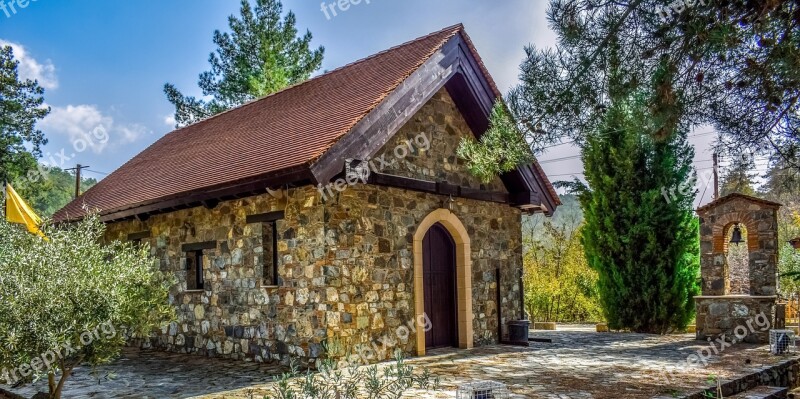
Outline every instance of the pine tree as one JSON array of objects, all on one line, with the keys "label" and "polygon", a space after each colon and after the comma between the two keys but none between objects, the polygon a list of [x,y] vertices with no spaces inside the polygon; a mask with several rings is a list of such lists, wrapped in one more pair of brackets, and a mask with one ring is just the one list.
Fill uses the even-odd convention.
[{"label": "pine tree", "polygon": [[497,101],[492,110],[489,129],[481,136],[479,141],[468,138],[462,141],[457,150],[457,155],[467,161],[468,171],[482,181],[486,183],[503,173],[516,169],[518,165],[531,162],[533,155],[517,124],[509,114],[503,101]]},{"label": "pine tree", "polygon": [[252,8],[248,0],[242,0],[240,18],[229,16],[230,33],[215,31],[213,40],[218,48],[210,57],[211,70],[200,75],[198,84],[204,95],[213,98],[208,102],[183,94],[172,84],[165,84],[164,89],[168,99],[176,108],[175,119],[178,127],[194,123],[257,98],[265,96],[306,80],[321,67],[325,48],[310,49],[312,34],[308,31],[299,38],[295,16],[291,11],[282,19],[283,6],[279,0],[256,0],[256,6]]},{"label": "pine tree", "polygon": [[41,154],[41,147],[47,143],[42,132],[35,127],[36,122],[45,117],[50,111],[48,107],[44,106],[44,89],[40,87],[36,81],[19,79],[18,68],[19,63],[14,57],[11,46],[0,47],[0,184],[4,181],[11,181],[15,178],[26,176],[28,172],[36,170],[36,160]]},{"label": "pine tree", "polygon": [[723,196],[734,193],[738,193],[752,196],[756,196],[755,185],[755,179],[757,176],[756,168],[753,159],[746,155],[735,159],[723,176],[720,186],[720,195]]},{"label": "pine tree", "polygon": [[768,170],[766,171],[764,184],[762,188],[765,198],[782,203],[786,205],[800,203],[800,169],[797,168],[785,162],[781,158],[777,157],[770,162]]},{"label": "pine tree", "polygon": [[580,197],[586,220],[582,241],[589,265],[598,272],[600,299],[606,319],[613,330],[626,328],[639,332],[663,334],[686,326],[694,316],[693,296],[698,294],[696,278],[699,271],[698,223],[691,212],[695,192],[686,193],[677,189],[668,201],[662,194],[665,188],[677,187],[694,178],[691,163],[694,151],[688,144],[686,128],[662,138],[655,134],[660,124],[653,115],[648,96],[640,91],[630,95],[623,95],[614,100],[598,129],[588,134],[582,156],[585,166],[585,174],[589,187],[581,191]]},{"label": "pine tree", "polygon": [[675,88],[680,88],[686,104],[681,113],[671,115],[694,127],[711,124],[722,133],[721,150],[730,155],[739,154],[744,147],[756,152],[777,154],[796,168],[800,165],[800,14],[800,0],[738,1],[624,0],[610,2],[603,0],[551,0],[547,15],[551,27],[559,36],[557,47],[550,49],[526,48],[526,58],[521,66],[521,84],[509,94],[509,104],[515,118],[522,123],[526,137],[535,143],[535,150],[569,138],[581,144],[585,135],[602,121],[605,110],[610,106],[605,84],[611,61],[609,48],[618,46],[622,55],[617,66],[634,85],[646,82],[665,62],[675,69]]}]

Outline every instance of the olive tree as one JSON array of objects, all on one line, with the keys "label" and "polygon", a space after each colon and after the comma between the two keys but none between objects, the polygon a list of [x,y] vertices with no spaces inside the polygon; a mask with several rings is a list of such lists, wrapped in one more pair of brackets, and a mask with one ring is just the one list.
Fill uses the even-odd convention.
[{"label": "olive tree", "polygon": [[172,311],[167,301],[170,282],[157,269],[147,247],[138,247],[125,243],[104,241],[104,226],[95,215],[80,222],[56,227],[44,226],[45,240],[30,234],[19,226],[0,221],[0,304],[0,382],[12,385],[23,384],[46,378],[50,399],[60,399],[65,384],[75,367],[82,364],[93,366],[109,362],[117,357],[130,335],[145,335],[171,319]]}]

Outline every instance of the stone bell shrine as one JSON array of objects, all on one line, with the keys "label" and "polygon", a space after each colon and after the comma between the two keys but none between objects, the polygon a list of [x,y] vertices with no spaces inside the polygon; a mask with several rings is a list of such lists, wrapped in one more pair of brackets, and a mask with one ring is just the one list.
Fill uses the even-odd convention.
[{"label": "stone bell shrine", "polygon": [[697,209],[700,220],[700,235],[702,295],[695,297],[697,314],[696,325],[697,340],[716,339],[724,335],[726,341],[741,340],[752,343],[769,343],[769,329],[774,326],[778,278],[777,263],[778,249],[777,214],[780,204],[741,194],[730,194]]}]

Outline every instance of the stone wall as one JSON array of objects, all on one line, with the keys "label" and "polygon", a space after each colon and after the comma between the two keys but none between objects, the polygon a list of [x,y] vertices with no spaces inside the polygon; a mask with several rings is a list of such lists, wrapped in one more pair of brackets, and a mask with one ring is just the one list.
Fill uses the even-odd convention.
[{"label": "stone wall", "polygon": [[[796,359],[792,359],[773,366],[760,367],[756,371],[744,376],[738,377],[731,380],[726,379],[720,386],[722,397],[726,398],[733,397],[749,397],[740,394],[744,392],[759,387],[783,387],[794,388],[800,385],[800,360]],[[717,393],[717,386],[714,385],[706,389],[681,397],[681,399],[702,399],[713,398]]]},{"label": "stone wall", "polygon": [[[474,137],[466,121],[459,112],[453,100],[445,89],[441,89],[429,102],[403,126],[376,156],[383,155],[385,160],[393,162],[379,171],[383,173],[431,181],[445,181],[451,184],[477,189],[500,192],[507,192],[501,180],[497,178],[486,184],[467,172],[465,161],[456,156],[456,150],[464,137]],[[410,141],[414,150],[409,152],[408,156],[396,157],[395,149],[407,147]],[[427,152],[417,144],[417,138],[423,133],[429,140]],[[404,154],[398,149],[397,153]]]},{"label": "stone wall", "polygon": [[[309,359],[318,358],[323,352],[322,343],[352,349],[359,345],[387,341],[388,356],[396,346],[413,355],[415,346],[414,335],[397,341],[397,328],[414,320],[412,238],[416,227],[426,215],[441,206],[444,197],[393,188],[355,186],[322,203],[318,191],[310,187],[290,190],[288,198],[281,201],[266,195],[222,203],[212,210],[201,207],[154,216],[145,222],[129,221],[111,224],[106,235],[110,239],[126,240],[128,234],[148,230],[153,236],[145,240],[162,271],[176,275],[178,283],[170,291],[170,301],[177,307],[177,320],[155,337],[150,344],[170,350],[260,361],[280,359],[290,354]],[[453,211],[467,227],[472,240],[474,335],[475,346],[498,341],[495,267],[502,270],[501,304],[505,322],[519,317],[518,276],[522,266],[520,212],[512,207],[458,198]],[[265,286],[260,278],[258,257],[262,250],[259,225],[247,225],[245,216],[273,211],[285,208],[285,219],[278,222],[278,239],[280,287]],[[185,254],[180,251],[184,243],[216,241],[216,248],[204,251],[206,290],[192,293],[186,290]]]},{"label": "stone wall", "polygon": [[777,295],[777,257],[778,253],[777,230],[777,205],[764,201],[752,200],[742,196],[734,196],[726,200],[719,200],[718,205],[702,208],[698,211],[701,221],[700,231],[702,286],[703,295],[726,295],[731,293],[730,267],[727,263],[728,241],[729,234],[737,222],[744,225],[747,233],[747,246],[749,254],[749,295]]},{"label": "stone wall", "polygon": [[[702,295],[695,298],[697,315],[696,326],[697,339],[716,338],[724,333],[729,341],[736,335],[736,329],[743,325],[751,326],[759,315],[771,327],[775,320],[775,304],[777,296],[777,257],[778,253],[777,216],[778,204],[738,194],[732,194],[698,209],[700,224]],[[730,248],[729,243],[732,231],[737,224],[741,225],[747,248]],[[768,328],[750,334],[744,339],[748,342],[769,342]],[[729,261],[735,258],[748,261],[746,267],[738,267]],[[729,256],[731,252],[738,252],[737,256]]]},{"label": "stone wall", "polygon": [[[312,361],[326,354],[335,357],[367,345],[374,349],[364,360],[373,361],[389,358],[396,347],[412,355],[416,346],[414,334],[397,334],[401,326],[414,326],[413,258],[413,236],[422,219],[445,203],[446,197],[396,188],[356,185],[341,192],[321,190],[310,186],[289,189],[280,199],[267,194],[220,203],[212,209],[200,207],[153,216],[145,222],[133,220],[109,224],[107,239],[126,240],[131,233],[149,232],[150,238],[143,239],[161,270],[175,276],[178,283],[171,289],[170,300],[177,310],[177,320],[142,344],[188,353],[260,361],[281,360],[291,355]],[[521,211],[508,205],[457,198],[452,211],[466,227],[471,238],[473,325],[473,341],[476,346],[498,342],[497,308],[502,309],[503,323],[520,317],[519,276],[522,268]],[[502,190],[499,181],[482,186],[466,173],[462,164],[455,159],[455,147],[468,128],[444,91],[427,104],[385,149],[389,151],[406,139],[425,131],[431,139],[430,151],[419,152],[391,167],[392,173],[409,175],[491,190]],[[285,211],[284,219],[277,222],[279,286],[269,286],[261,279],[264,247],[261,223],[248,224],[246,217],[276,211]],[[186,254],[181,251],[184,244],[214,241],[214,248],[203,250],[206,287],[201,291],[186,291]],[[495,268],[501,269],[501,304],[496,302]]]},{"label": "stone wall", "polygon": [[769,330],[774,322],[775,308],[775,297],[729,296],[696,297],[697,326],[696,335],[697,340],[715,340],[724,334],[726,341],[731,342],[735,339],[751,343],[769,343]]}]

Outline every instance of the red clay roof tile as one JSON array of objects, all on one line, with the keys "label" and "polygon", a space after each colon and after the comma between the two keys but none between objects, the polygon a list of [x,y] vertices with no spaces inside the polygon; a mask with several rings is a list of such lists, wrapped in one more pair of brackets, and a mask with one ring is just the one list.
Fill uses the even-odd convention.
[{"label": "red clay roof tile", "polygon": [[[84,206],[107,214],[213,187],[307,164],[319,157],[451,38],[463,31],[463,25],[456,25],[379,53],[200,122],[174,131],[164,136],[54,215],[56,222],[81,218],[85,213]],[[498,93],[492,81],[493,90]]]}]

